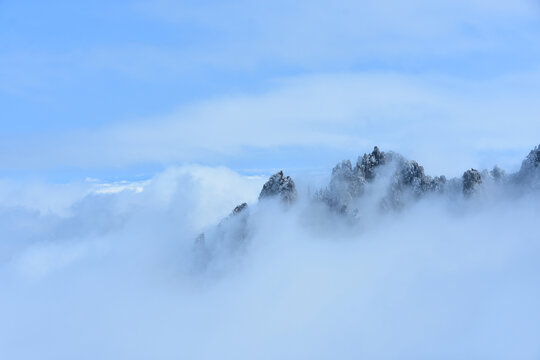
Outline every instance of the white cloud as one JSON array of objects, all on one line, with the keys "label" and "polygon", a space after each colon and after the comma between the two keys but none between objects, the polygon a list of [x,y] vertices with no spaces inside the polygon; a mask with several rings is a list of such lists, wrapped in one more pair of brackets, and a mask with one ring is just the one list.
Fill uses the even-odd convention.
[{"label": "white cloud", "polygon": [[[258,1],[196,2],[158,0],[123,4],[106,10],[113,16],[135,22],[132,37],[123,36],[113,42],[96,34],[91,46],[84,47],[75,42],[62,47],[63,51],[49,51],[30,49],[23,51],[7,51],[0,55],[0,73],[3,79],[0,89],[12,95],[24,95],[29,89],[33,96],[47,98],[47,90],[59,85],[69,86],[74,79],[85,79],[83,75],[98,76],[114,74],[140,81],[143,87],[147,81],[161,82],[166,79],[192,84],[191,74],[203,77],[239,70],[244,76],[253,74],[264,82],[275,68],[296,69],[302,72],[347,71],[364,67],[399,69],[401,65],[420,64],[419,69],[466,70],[471,66],[475,69],[496,65],[498,72],[516,71],[516,58],[525,57],[525,67],[534,66],[539,52],[537,23],[540,16],[540,8],[535,0],[497,1],[474,0],[436,1],[417,0],[406,2],[393,0],[375,1],[359,1],[341,0],[330,3],[322,1]],[[157,21],[159,33],[153,39],[139,33],[141,24],[148,25],[149,18]],[[177,41],[160,41],[160,37],[171,38]],[[15,12],[12,16],[26,16]]]},{"label": "white cloud", "polygon": [[[205,214],[215,214],[237,202],[239,197],[256,198],[254,182],[224,168],[191,167],[170,169],[152,179],[142,192],[130,191],[89,196],[74,203],[71,215],[54,223],[54,227],[11,248],[4,246],[13,229],[5,227],[0,246],[0,280],[4,286],[0,296],[0,357],[21,359],[124,358],[272,359],[397,358],[431,359],[444,357],[506,359],[510,357],[534,358],[539,356],[540,313],[537,305],[540,298],[536,219],[540,203],[537,195],[510,199],[500,196],[459,201],[426,200],[410,206],[403,212],[384,215],[373,213],[372,220],[354,228],[334,217],[320,217],[300,203],[286,212],[270,205],[250,206],[253,215],[251,243],[233,267],[216,278],[190,272],[191,243],[198,229],[192,221]],[[26,231],[40,225],[36,217]],[[22,218],[13,208],[7,208],[14,217]]]},{"label": "white cloud", "polygon": [[375,145],[400,151],[426,165],[426,170],[438,173],[449,170],[452,176],[470,166],[492,166],[497,159],[486,154],[503,153],[504,167],[516,166],[528,150],[538,143],[539,124],[537,119],[540,109],[537,101],[540,91],[537,72],[476,81],[451,78],[430,74],[408,76],[389,73],[348,73],[284,79],[276,84],[274,89],[261,94],[219,98],[184,107],[169,115],[105,127],[95,131],[72,133],[55,136],[37,136],[30,140],[6,139],[0,160],[4,168],[44,168],[71,166],[82,168],[121,166],[144,163],[212,162],[229,160],[247,148],[255,148],[270,152],[281,147],[297,147],[299,155],[310,156],[310,148],[324,146],[345,154],[361,154]]},{"label": "white cloud", "polygon": [[158,0],[150,2],[140,2],[137,7],[141,14],[183,26],[195,26],[211,33],[211,37],[202,36],[198,44],[191,46],[188,54],[204,54],[220,63],[235,67],[254,66],[269,59],[308,68],[316,68],[327,65],[353,65],[362,59],[380,59],[399,58],[405,60],[444,56],[452,56],[504,50],[510,46],[523,45],[529,36],[535,36],[535,31],[525,26],[538,20],[540,11],[535,1],[523,0],[510,2],[504,1],[440,1],[436,2],[421,0],[402,2],[393,0],[377,1],[357,1],[341,0],[330,3],[322,1],[301,1],[293,3],[282,1],[239,1],[200,3],[190,3],[166,0]]}]

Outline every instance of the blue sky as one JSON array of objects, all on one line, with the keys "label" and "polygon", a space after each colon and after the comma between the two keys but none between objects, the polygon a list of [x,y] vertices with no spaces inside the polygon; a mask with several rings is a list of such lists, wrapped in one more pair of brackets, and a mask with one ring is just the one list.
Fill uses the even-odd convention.
[{"label": "blue sky", "polygon": [[429,172],[448,172],[452,175],[469,166],[490,166],[497,162],[508,168],[515,167],[530,148],[538,144],[540,81],[540,4],[536,1],[408,1],[241,1],[2,1],[0,8],[0,177],[43,176],[60,181],[71,178],[148,175],[168,165],[193,163],[221,165],[248,172],[281,168],[300,169],[327,168],[342,158],[353,158],[376,145],[400,151],[424,163]]}]

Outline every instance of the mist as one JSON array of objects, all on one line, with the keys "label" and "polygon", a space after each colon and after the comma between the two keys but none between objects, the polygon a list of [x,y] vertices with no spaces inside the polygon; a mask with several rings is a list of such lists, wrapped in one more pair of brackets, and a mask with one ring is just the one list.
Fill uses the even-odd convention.
[{"label": "mist", "polygon": [[[297,173],[297,201],[288,205],[275,198],[256,200],[267,176],[245,176],[226,168],[172,167],[148,180],[136,183],[23,184],[2,183],[0,262],[0,358],[13,359],[217,359],[330,359],[457,359],[532,359],[540,357],[540,309],[538,220],[540,197],[538,191],[509,191],[484,181],[482,189],[470,197],[434,194],[415,200],[408,198],[398,210],[382,211],[377,205],[384,196],[385,178],[368,185],[353,218],[313,201],[313,191],[329,179]],[[199,262],[195,240],[202,231],[217,244],[203,266]],[[248,218],[229,215],[233,207],[247,201]],[[234,245],[237,225],[247,234],[241,245]]]}]

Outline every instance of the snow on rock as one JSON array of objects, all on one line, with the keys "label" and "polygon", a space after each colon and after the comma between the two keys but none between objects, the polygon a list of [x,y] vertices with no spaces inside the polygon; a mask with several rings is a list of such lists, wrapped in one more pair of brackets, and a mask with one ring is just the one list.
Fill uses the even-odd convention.
[{"label": "snow on rock", "polygon": [[[508,190],[514,194],[523,194],[540,189],[540,144],[530,152],[523,162],[521,168],[517,173],[509,175],[496,166],[490,171],[471,169],[464,172],[462,177],[448,179],[444,176],[431,177],[425,174],[424,168],[415,161],[409,160],[395,152],[382,152],[375,146],[372,152],[359,157],[354,167],[349,159],[342,161],[333,168],[328,185],[315,193],[303,206],[319,205],[353,222],[362,222],[367,212],[402,210],[413,201],[418,201],[427,196],[444,196],[449,199],[460,198],[466,201],[472,201],[471,195],[483,187],[486,191],[490,189]],[[215,227],[197,237],[194,245],[199,263],[205,266],[224,249],[229,253],[235,253],[249,243],[250,233],[255,222],[251,222],[249,209],[247,203],[242,203],[233,209],[232,213]],[[270,177],[261,190],[259,200],[276,198],[288,205],[297,205],[295,201],[298,196],[295,184],[291,177],[285,176],[281,170]],[[263,200],[253,206],[265,206]]]},{"label": "snow on rock", "polygon": [[464,195],[468,196],[475,192],[479,185],[482,184],[482,177],[480,173],[475,169],[470,168],[472,169],[465,171],[462,177],[463,183],[463,185],[462,190]]},{"label": "snow on rock", "polygon": [[222,220],[214,229],[210,229],[208,232],[199,234],[196,238],[193,247],[193,266],[195,270],[199,271],[206,268],[213,258],[219,253],[224,251],[228,253],[233,253],[242,248],[243,244],[247,241],[249,234],[248,222],[249,218],[249,209],[247,203],[242,203],[234,208],[230,215]]},{"label": "snow on rock", "polygon": [[389,208],[398,209],[404,206],[405,200],[411,197],[417,199],[431,192],[440,192],[444,191],[447,179],[443,176],[438,176],[433,178],[424,173],[424,167],[420,165],[415,161],[411,161],[407,160],[400,155],[393,153],[392,161],[396,163],[396,169],[391,178],[390,186],[387,197],[383,201],[383,208]]},{"label": "snow on rock", "polygon": [[269,177],[269,179],[264,185],[259,196],[259,200],[266,198],[270,198],[278,196],[286,203],[291,204],[297,197],[297,193],[294,181],[288,176],[284,176],[283,171],[281,171]]},{"label": "snow on rock", "polygon": [[363,177],[368,181],[372,181],[375,176],[375,169],[380,166],[385,164],[387,159],[386,155],[383,151],[382,153],[376,145],[373,151],[369,154],[364,154],[362,158],[359,157],[356,165],[357,171],[361,172]]},{"label": "snow on rock", "polygon": [[519,171],[537,171],[540,166],[540,145],[539,145],[532,150],[531,150],[527,157],[525,159],[522,163],[521,170]]},{"label": "snow on rock", "polygon": [[443,176],[433,178],[424,174],[424,168],[415,161],[410,161],[395,152],[382,152],[375,146],[373,151],[358,158],[357,165],[353,169],[350,160],[343,161],[334,167],[329,186],[317,193],[316,197],[338,212],[344,213],[349,211],[352,204],[355,200],[361,198],[364,193],[366,184],[375,182],[378,178],[390,175],[389,183],[384,199],[380,200],[383,208],[400,208],[408,196],[420,197],[429,192],[443,192],[447,179]]},{"label": "snow on rock", "polygon": [[515,182],[530,188],[540,189],[540,144],[531,151],[523,161],[520,169],[514,176]]}]

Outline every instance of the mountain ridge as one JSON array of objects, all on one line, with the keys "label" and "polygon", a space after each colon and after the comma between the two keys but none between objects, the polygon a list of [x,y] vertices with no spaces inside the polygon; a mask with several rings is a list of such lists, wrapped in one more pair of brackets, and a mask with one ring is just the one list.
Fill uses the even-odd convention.
[{"label": "mountain ridge", "polygon": [[[350,160],[343,160],[333,167],[329,184],[307,197],[308,204],[320,205],[331,213],[340,215],[353,221],[362,221],[359,209],[365,201],[370,206],[375,206],[370,210],[384,212],[401,211],[408,203],[418,201],[427,197],[444,195],[451,199],[461,199],[467,202],[484,190],[497,188],[514,193],[523,194],[540,190],[540,145],[532,149],[523,161],[519,170],[511,174],[507,174],[497,166],[490,170],[479,170],[472,168],[465,171],[462,176],[448,179],[443,175],[436,176],[426,175],[423,166],[393,151],[383,152],[376,145],[372,152],[359,156],[354,168]],[[217,249],[226,249],[234,252],[248,242],[250,231],[248,224],[250,215],[250,206],[245,202],[234,208],[230,215],[222,220],[211,232],[211,236],[201,233],[194,242],[199,264],[208,263]],[[257,207],[269,201],[277,202],[284,211],[294,206],[299,197],[295,182],[281,170],[270,177],[263,186],[258,198]]]}]

